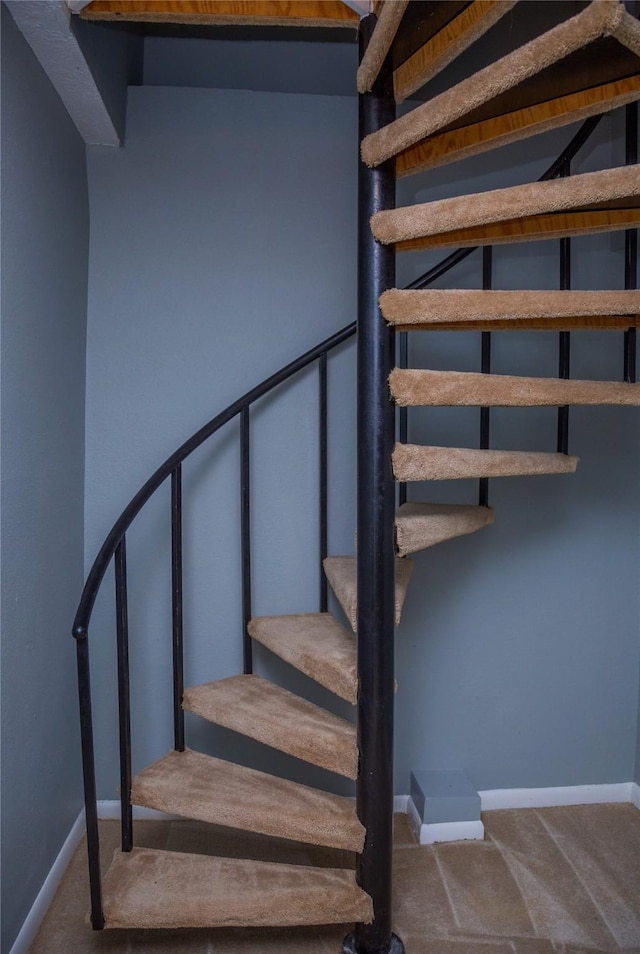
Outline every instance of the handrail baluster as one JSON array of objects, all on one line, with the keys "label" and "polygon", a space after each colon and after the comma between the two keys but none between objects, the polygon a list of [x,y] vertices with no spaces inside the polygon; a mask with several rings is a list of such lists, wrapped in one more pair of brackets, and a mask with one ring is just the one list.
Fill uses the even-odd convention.
[{"label": "handrail baluster", "polygon": [[323,567],[323,562],[328,554],[328,431],[327,356],[326,351],[320,358],[318,363],[319,377],[319,554],[320,558],[319,575],[319,606],[320,612],[327,612],[328,606],[328,583]]},{"label": "handrail baluster", "polygon": [[171,512],[172,534],[172,631],[173,667],[174,740],[175,750],[182,753],[185,749],[185,719],[182,705],[184,690],[183,614],[183,563],[182,540],[182,477],[181,464],[177,464],[171,475]]},{"label": "handrail baluster", "polygon": [[[483,251],[482,278],[482,290],[491,290],[493,282],[493,246],[484,246]],[[491,374],[491,332],[483,331],[481,335],[481,373]],[[488,449],[490,444],[490,407],[480,407],[480,449]],[[479,490],[478,501],[480,506],[488,507],[489,493],[489,480],[486,476],[479,479]]]},{"label": "handrail baluster", "polygon": [[248,403],[242,409],[240,415],[240,432],[241,454],[240,468],[241,490],[241,537],[242,583],[243,632],[243,672],[250,675],[253,671],[253,662],[252,641],[248,631],[248,625],[252,617],[251,572],[250,494],[250,417]]},{"label": "handrail baluster", "polygon": [[[568,236],[560,239],[560,290],[569,290],[571,286],[571,240]],[[569,405],[558,407],[557,442],[557,453],[568,454],[569,434]],[[570,347],[571,337],[569,331],[560,331],[559,336],[559,377],[567,380],[570,376]],[[571,176],[570,160],[566,160],[560,173],[561,177]]]},{"label": "handrail baluster", "polygon": [[126,539],[124,535],[116,549],[115,560],[116,614],[119,718],[120,753],[121,838],[123,852],[130,852],[133,844],[132,827],[131,784],[132,779],[131,756],[130,697],[129,649],[127,591],[126,548]]},{"label": "handrail baluster", "polygon": [[[625,121],[625,164],[629,165],[638,163],[638,104],[635,102],[626,106]],[[638,228],[626,230],[625,235],[625,290],[637,290],[638,246]],[[637,336],[635,327],[631,327],[624,332],[624,364],[623,373],[624,381],[630,383],[636,383],[636,342]]]},{"label": "handrail baluster", "polygon": [[97,802],[94,741],[93,732],[88,633],[76,640],[82,760],[85,809],[85,825],[86,829],[92,926],[94,930],[102,930],[105,922],[103,913],[100,865],[100,843],[97,812]]},{"label": "handrail baluster", "polygon": [[[402,406],[399,410],[399,442],[403,444],[408,443],[408,407]],[[403,369],[408,369],[408,332],[401,332],[399,335],[399,367]],[[398,502],[400,506],[407,502],[407,486],[406,482],[400,482],[398,486]]]}]

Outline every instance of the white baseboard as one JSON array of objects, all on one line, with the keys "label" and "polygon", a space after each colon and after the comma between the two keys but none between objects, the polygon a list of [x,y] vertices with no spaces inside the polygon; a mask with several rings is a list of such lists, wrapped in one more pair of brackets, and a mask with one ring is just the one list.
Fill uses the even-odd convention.
[{"label": "white baseboard", "polygon": [[81,811],[71,828],[31,908],[11,949],[10,954],[27,954],[68,866],[85,830],[84,821],[84,811]]},{"label": "white baseboard", "polygon": [[518,789],[507,789],[480,791],[481,807],[483,811],[499,809],[536,808],[590,804],[632,802],[632,782],[621,783],[542,788]]},{"label": "white baseboard", "polygon": [[484,826],[481,820],[424,824],[411,798],[407,796],[407,811],[411,828],[420,844],[433,844],[441,842],[449,842],[467,840],[484,840]]},{"label": "white baseboard", "polygon": [[631,802],[634,806],[640,810],[640,785],[637,783],[632,783],[631,788]]}]

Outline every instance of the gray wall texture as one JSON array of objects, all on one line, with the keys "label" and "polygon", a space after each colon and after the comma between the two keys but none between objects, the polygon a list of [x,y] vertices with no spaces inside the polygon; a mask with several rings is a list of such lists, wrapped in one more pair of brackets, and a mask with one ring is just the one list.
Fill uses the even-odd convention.
[{"label": "gray wall texture", "polygon": [[4,874],[2,888],[2,951],[8,951],[82,804],[74,646],[69,629],[82,581],[83,552],[84,398],[88,223],[88,200],[84,147],[64,108],[3,5],[2,10],[2,259],[3,263],[2,308],[2,847]]},{"label": "gray wall texture", "polygon": [[[123,152],[96,148],[88,151],[92,227],[89,304],[87,394],[86,551],[91,560],[118,513],[152,470],[200,425],[271,373],[354,319],[355,303],[356,153],[357,130],[355,98],[147,87],[130,90],[127,143]],[[316,610],[319,572],[317,557],[317,370],[311,369],[252,413],[254,613],[269,614]],[[235,422],[188,461],[185,467],[186,679],[192,684],[237,673],[241,668],[241,619],[237,426]],[[164,487],[129,535],[134,764],[138,769],[171,748],[169,501]],[[353,551],[355,378],[353,345],[330,359],[331,544],[335,553]],[[117,742],[114,715],[112,586],[99,599],[91,640],[95,670],[101,797],[115,798]],[[271,766],[271,753],[255,753],[194,720],[190,744],[205,748],[219,743],[239,758],[254,756]]]}]

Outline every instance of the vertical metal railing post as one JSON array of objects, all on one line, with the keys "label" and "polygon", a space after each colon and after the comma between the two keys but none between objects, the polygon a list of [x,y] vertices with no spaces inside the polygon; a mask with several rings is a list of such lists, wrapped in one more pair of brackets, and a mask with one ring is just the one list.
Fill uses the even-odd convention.
[{"label": "vertical metal railing post", "polygon": [[73,634],[76,640],[81,739],[84,793],[91,910],[91,923],[94,930],[103,930],[105,921],[103,912],[100,864],[100,850],[97,811],[97,801],[92,713],[88,635],[87,630],[74,628]]},{"label": "vertical metal railing post", "polygon": [[181,463],[172,471],[171,478],[172,574],[172,626],[174,741],[175,750],[181,752],[185,751],[185,719],[182,705],[184,690],[183,618],[183,568],[182,545],[182,478]]},{"label": "vertical metal railing post", "polygon": [[[491,290],[493,278],[493,246],[484,246],[483,250],[482,271],[482,290]],[[481,373],[491,374],[491,332],[483,331],[481,335]],[[488,449],[490,442],[490,407],[480,407],[480,449]],[[479,479],[479,506],[489,507],[489,480],[486,476]]]},{"label": "vertical metal railing post", "polygon": [[[394,336],[381,315],[377,298],[395,283],[395,253],[393,247],[386,247],[373,240],[369,220],[375,212],[395,206],[395,173],[393,159],[373,171],[359,163],[358,232],[358,454],[357,552],[358,658],[358,738],[360,762],[357,790],[357,812],[366,830],[365,846],[358,860],[358,882],[373,900],[374,918],[371,924],[357,924],[354,934],[345,939],[345,949],[364,954],[383,954],[404,948],[391,932],[393,807],[394,608],[394,537],[395,491],[391,460],[395,428],[395,409],[389,394],[388,381],[394,358]],[[395,118],[391,65],[388,59],[371,93],[359,96],[359,139],[391,122]],[[360,53],[362,57],[377,19],[371,14],[360,21]]]},{"label": "vertical metal railing post", "polygon": [[[407,369],[409,361],[408,332],[399,332],[399,345],[398,366],[403,369]],[[408,443],[408,407],[404,406],[399,409],[399,418],[398,439],[400,443],[404,444]],[[407,483],[401,482],[398,489],[398,503],[401,507],[407,500]]]},{"label": "vertical metal railing post", "polygon": [[[571,286],[571,239],[566,237],[560,239],[560,290],[569,290]],[[569,405],[558,407],[557,440],[557,449],[558,453],[568,454],[569,434]],[[559,378],[566,379],[570,378],[570,332],[562,330],[559,334]],[[571,175],[570,162],[566,161],[563,166],[561,176],[565,177]]]},{"label": "vertical metal railing post", "polygon": [[129,647],[127,589],[126,550],[126,538],[123,536],[115,551],[116,628],[117,640],[118,696],[119,720],[120,776],[121,826],[121,847],[123,852],[130,852],[133,844],[132,829],[131,784],[132,780],[131,753],[130,702]]},{"label": "vertical metal railing post", "polygon": [[[626,106],[625,121],[625,161],[627,165],[636,164],[638,160],[638,104],[635,102]],[[638,248],[638,228],[626,230],[625,235],[625,290],[637,290]],[[624,381],[630,383],[636,383],[636,327],[626,329],[624,336],[624,364],[623,371]]]},{"label": "vertical metal railing post", "polygon": [[248,631],[248,625],[252,616],[251,569],[250,499],[250,417],[249,406],[245,405],[242,409],[240,415],[240,443],[241,447],[240,464],[241,499],[241,534],[242,580],[243,627],[243,667],[245,675],[253,672],[253,662],[252,641]]},{"label": "vertical metal railing post", "polygon": [[318,362],[319,380],[319,558],[319,612],[326,612],[328,608],[328,585],[323,566],[323,562],[328,553],[328,448],[327,425],[328,412],[327,403],[327,354],[323,353]]}]

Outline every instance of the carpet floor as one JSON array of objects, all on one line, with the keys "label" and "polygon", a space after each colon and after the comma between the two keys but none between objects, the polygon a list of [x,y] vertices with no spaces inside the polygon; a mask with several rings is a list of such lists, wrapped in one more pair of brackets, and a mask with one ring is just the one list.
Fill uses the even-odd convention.
[{"label": "carpet floor", "polygon": [[[640,954],[640,811],[629,805],[599,805],[484,812],[486,841],[424,846],[417,845],[404,815],[396,815],[394,929],[403,939],[409,954]],[[29,954],[91,954],[104,951],[142,954],[339,954],[346,927],[311,928],[93,932],[87,923],[88,892],[84,841],[76,852]],[[345,852],[283,842],[187,821],[146,821],[135,824],[136,844],[148,847],[332,866],[346,865],[350,858]],[[108,861],[118,843],[118,823],[104,820],[101,824],[103,861]]]}]

